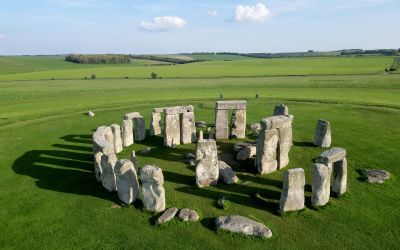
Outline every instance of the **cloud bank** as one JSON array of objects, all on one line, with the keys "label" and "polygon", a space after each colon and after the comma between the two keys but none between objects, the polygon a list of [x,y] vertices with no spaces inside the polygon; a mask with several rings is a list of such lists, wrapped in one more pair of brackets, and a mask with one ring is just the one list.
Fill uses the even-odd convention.
[{"label": "cloud bank", "polygon": [[270,10],[264,5],[265,4],[259,3],[254,6],[244,5],[240,5],[236,6],[235,11],[234,20],[238,22],[263,22],[268,18],[270,17]]},{"label": "cloud bank", "polygon": [[159,32],[175,30],[183,28],[186,24],[187,22],[183,19],[179,17],[175,16],[157,16],[159,17],[155,17],[152,21],[143,21],[139,24],[138,28],[145,31],[154,32]]}]

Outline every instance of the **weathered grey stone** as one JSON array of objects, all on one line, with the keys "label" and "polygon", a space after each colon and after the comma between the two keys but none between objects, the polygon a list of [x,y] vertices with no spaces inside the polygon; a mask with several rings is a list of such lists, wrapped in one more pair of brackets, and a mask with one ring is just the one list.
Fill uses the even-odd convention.
[{"label": "weathered grey stone", "polygon": [[261,124],[259,123],[254,123],[250,124],[250,129],[253,135],[258,136],[261,129]]},{"label": "weathered grey stone", "polygon": [[192,105],[188,105],[186,106],[182,106],[168,107],[164,107],[164,112],[166,115],[170,115],[179,114],[186,112],[194,112],[194,106]]},{"label": "weathered grey stone", "polygon": [[331,164],[327,165],[319,163],[315,163],[313,168],[312,187],[312,192],[311,201],[313,205],[318,206],[323,206],[328,203],[330,195],[330,180],[331,176],[332,168]]},{"label": "weathered grey stone", "polygon": [[268,238],[272,238],[272,232],[267,226],[245,217],[236,215],[229,216],[221,216],[217,218],[215,222],[218,230],[219,229],[235,233],[240,233],[252,236],[258,236]]},{"label": "weathered grey stone", "polygon": [[203,132],[201,129],[199,132],[199,136],[198,141],[202,141],[204,139],[203,136]]},{"label": "weathered grey stone", "polygon": [[145,119],[142,117],[144,116],[137,116],[133,118],[134,128],[134,139],[137,141],[143,141],[146,137],[146,132]]},{"label": "weathered grey stone", "polygon": [[193,112],[185,112],[181,114],[181,134],[180,132],[181,140],[181,144],[187,144],[196,142],[197,138],[196,137],[195,116]]},{"label": "weathered grey stone", "polygon": [[216,104],[216,108],[220,110],[224,110],[231,109],[235,110],[246,109],[247,105],[247,102],[244,100],[229,100],[225,101],[217,101]]},{"label": "weathered grey stone", "polygon": [[217,149],[215,140],[206,140],[198,141],[197,145],[196,154],[196,183],[198,187],[205,187],[211,185],[216,185],[218,181],[219,173],[218,162]]},{"label": "weathered grey stone", "polygon": [[122,136],[123,146],[126,147],[127,147],[133,144],[134,143],[133,132],[133,123],[131,119],[127,119],[122,121]]},{"label": "weathered grey stone", "polygon": [[195,155],[191,153],[187,153],[186,156],[187,159],[194,159],[197,157]]},{"label": "weathered grey stone", "polygon": [[208,139],[214,139],[214,134],[213,133],[209,133],[208,135]]},{"label": "weathered grey stone", "polygon": [[171,147],[174,145],[179,145],[180,143],[180,115],[178,114],[166,114],[165,116],[165,120],[164,124],[165,128],[164,129],[164,145],[167,147]]},{"label": "weathered grey stone", "polygon": [[275,106],[274,110],[274,114],[273,114],[274,116],[285,115],[285,116],[289,115],[289,112],[288,107],[283,104],[279,104]]},{"label": "weathered grey stone", "polygon": [[256,155],[256,147],[255,145],[251,145],[244,148],[239,151],[236,158],[237,160],[242,161],[246,160]]},{"label": "weathered grey stone", "polygon": [[101,157],[101,165],[102,171],[101,178],[103,187],[107,189],[107,190],[111,192],[113,191],[117,191],[116,180],[116,178],[114,170],[115,165],[118,159],[117,158],[115,154],[111,154],[109,155],[103,154]]},{"label": "weathered grey stone", "polygon": [[96,116],[94,115],[96,114],[92,111],[88,111],[87,114],[87,116],[92,117]]},{"label": "weathered grey stone", "polygon": [[163,113],[165,108],[163,107],[159,108],[153,108],[153,112],[156,113]]},{"label": "weathered grey stone", "polygon": [[114,137],[112,132],[111,127],[106,126],[102,126],[97,128],[95,132],[93,134],[93,153],[95,154],[100,151],[104,153],[104,154],[115,153],[114,146]]},{"label": "weathered grey stone", "polygon": [[169,208],[164,211],[161,216],[158,217],[155,223],[156,225],[160,225],[165,223],[173,219],[179,210],[178,208],[174,207],[170,208]]},{"label": "weathered grey stone", "polygon": [[150,136],[153,136],[162,134],[161,113],[153,112],[151,117],[150,132]]},{"label": "weathered grey stone", "polygon": [[331,144],[331,127],[329,121],[323,120],[318,120],[314,133],[314,140],[313,142],[315,146],[328,148]]},{"label": "weathered grey stone", "polygon": [[217,203],[220,208],[225,209],[227,208],[228,201],[226,197],[227,196],[222,196],[218,199]]},{"label": "weathered grey stone", "polygon": [[228,110],[221,110],[217,109],[216,112],[216,120],[215,125],[216,139],[228,139],[229,135],[228,115]]},{"label": "weathered grey stone", "polygon": [[188,160],[188,162],[189,166],[193,167],[196,166],[196,160],[195,159],[192,159]]},{"label": "weathered grey stone", "polygon": [[123,159],[118,161],[115,166],[115,170],[117,190],[119,199],[126,204],[130,204],[139,198],[139,185],[136,171],[134,166],[132,162],[128,160]]},{"label": "weathered grey stone", "polygon": [[200,121],[195,123],[196,125],[196,127],[202,128],[206,128],[207,127],[207,123],[204,121]]},{"label": "weathered grey stone", "polygon": [[363,179],[369,183],[377,183],[381,184],[386,180],[390,178],[390,174],[389,172],[385,170],[375,169],[361,169],[360,172],[362,176]]},{"label": "weathered grey stone", "polygon": [[134,150],[132,150],[131,155],[131,160],[136,170],[138,169],[138,160],[136,154]]},{"label": "weathered grey stone", "polygon": [[342,148],[336,147],[335,147],[325,151],[316,158],[316,162],[319,163],[325,163],[323,164],[331,163],[342,160],[346,155],[346,150]]},{"label": "weathered grey stone", "polygon": [[286,116],[281,115],[279,116],[273,116],[262,119],[260,123],[262,129],[268,129],[266,130],[274,129],[278,129],[291,126],[293,120],[293,116],[292,115]]},{"label": "weathered grey stone", "polygon": [[220,180],[226,184],[232,184],[237,182],[238,180],[238,179],[235,173],[229,165],[223,161],[219,161],[218,163],[219,171],[219,180]]},{"label": "weathered grey stone", "polygon": [[190,221],[194,222],[198,220],[199,218],[199,217],[198,213],[194,210],[186,208],[184,208],[180,210],[178,215],[178,219],[182,221]]},{"label": "weathered grey stone", "polygon": [[161,212],[165,210],[165,191],[163,186],[164,182],[164,179],[161,168],[155,166],[147,165],[140,169],[140,173],[142,184],[142,193],[144,208],[147,210],[157,212]]},{"label": "weathered grey stone", "polygon": [[292,127],[290,126],[286,126],[279,129],[278,130],[279,136],[278,145],[277,150],[278,148],[277,155],[278,169],[281,169],[285,167],[289,164],[289,152],[291,148],[292,144]]},{"label": "weathered grey stone", "polygon": [[119,125],[117,124],[113,124],[110,126],[112,131],[114,140],[113,141],[115,153],[119,153],[123,150],[121,134],[121,129]]},{"label": "weathered grey stone", "polygon": [[95,172],[96,180],[99,182],[101,182],[102,169],[101,166],[101,160],[103,153],[100,151],[98,152],[94,155],[94,160]]},{"label": "weathered grey stone", "polygon": [[296,168],[294,169],[290,169],[285,172],[282,191],[280,201],[280,210],[284,212],[300,210],[304,208],[305,196],[304,197],[305,176],[303,168]]},{"label": "weathered grey stone", "polygon": [[344,158],[341,160],[333,163],[333,177],[332,192],[333,192],[340,195],[345,193],[347,189],[347,160],[348,159]]},{"label": "weathered grey stone", "polygon": [[255,165],[257,168],[259,173],[262,174],[270,173],[276,170],[278,165],[277,162],[277,158],[278,134],[278,130],[276,129],[268,130],[262,129],[260,132],[257,143],[257,148]]},{"label": "weathered grey stone", "polygon": [[246,109],[242,109],[238,110],[233,110],[232,116],[231,135],[233,137],[235,137],[241,139],[245,138],[246,124]]},{"label": "weathered grey stone", "polygon": [[123,117],[124,120],[132,120],[136,117],[140,116],[140,113],[138,112],[133,112],[131,113],[125,114]]},{"label": "weathered grey stone", "polygon": [[252,142],[239,142],[235,144],[234,147],[235,152],[239,152],[240,151],[244,148],[248,147],[249,146],[256,146],[256,143]]}]

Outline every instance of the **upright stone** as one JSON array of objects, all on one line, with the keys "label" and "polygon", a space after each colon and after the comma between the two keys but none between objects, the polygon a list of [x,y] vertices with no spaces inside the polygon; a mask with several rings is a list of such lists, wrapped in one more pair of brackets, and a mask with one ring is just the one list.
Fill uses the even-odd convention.
[{"label": "upright stone", "polygon": [[150,134],[151,136],[160,135],[162,132],[161,126],[162,128],[161,121],[161,113],[157,112],[153,112],[151,117]]},{"label": "upright stone", "polygon": [[134,150],[132,150],[131,155],[131,160],[135,168],[138,169],[138,162],[136,154]]},{"label": "upright stone", "polygon": [[126,204],[130,204],[136,200],[139,196],[139,185],[136,171],[132,162],[124,159],[117,161],[115,168],[116,182],[118,194],[119,199]]},{"label": "upright stone", "polygon": [[164,133],[164,145],[168,147],[172,147],[176,145],[180,144],[180,116],[178,113],[172,114],[167,114],[166,112],[165,116],[165,120],[164,124],[165,128]]},{"label": "upright stone", "polygon": [[216,118],[215,125],[216,139],[228,139],[229,135],[228,116],[228,110],[226,109],[216,109]]},{"label": "upright stone", "polygon": [[245,137],[246,123],[246,109],[236,109],[238,110],[233,110],[232,119],[231,136],[241,139],[244,139]]},{"label": "upright stone", "polygon": [[329,121],[323,120],[318,120],[314,133],[314,142],[313,142],[315,146],[327,148],[330,147],[331,143],[331,127]]},{"label": "upright stone", "polygon": [[304,208],[305,197],[304,194],[305,179],[304,170],[301,168],[297,168],[293,169],[290,169],[285,172],[283,184],[283,190],[281,194],[280,203],[280,210],[284,212],[300,210]]},{"label": "upright stone", "polygon": [[109,127],[111,127],[114,139],[114,147],[115,153],[119,153],[123,150],[121,134],[121,129],[119,125],[117,124],[113,124]]},{"label": "upright stone", "polygon": [[117,158],[115,154],[111,154],[109,155],[103,154],[101,158],[102,176],[101,178],[103,187],[107,189],[107,190],[111,192],[117,190],[116,183],[116,178],[114,170],[115,165],[118,159]]},{"label": "upright stone", "polygon": [[333,163],[333,177],[332,192],[336,193],[336,194],[340,195],[345,193],[347,188],[347,160],[348,159],[344,158],[341,160]]},{"label": "upright stone", "polygon": [[188,144],[196,142],[197,139],[196,136],[195,117],[194,112],[185,112],[181,114],[181,134],[180,132],[181,138],[181,144]]},{"label": "upright stone", "polygon": [[100,151],[94,155],[95,174],[97,182],[102,182],[101,177],[102,174],[101,159],[103,155],[104,154]]},{"label": "upright stone", "polygon": [[292,125],[291,127],[293,117],[291,116],[286,118],[282,127],[278,129],[279,137],[277,150],[277,155],[278,169],[281,169],[285,167],[289,164],[289,152],[291,148],[292,144]]},{"label": "upright stone", "polygon": [[279,104],[277,105],[276,105],[274,109],[274,114],[272,115],[276,116],[283,115],[287,115],[285,116],[289,115],[289,112],[288,107],[283,104]]},{"label": "upright stone", "polygon": [[204,139],[197,142],[196,157],[196,183],[198,187],[205,187],[211,185],[216,185],[218,181],[219,173],[218,160],[217,149],[215,140],[208,139]]},{"label": "upright stone", "polygon": [[323,206],[328,203],[330,195],[330,186],[331,168],[332,168],[331,164],[326,165],[324,164],[319,163],[315,163],[313,168],[312,187],[312,192],[311,201],[313,205],[318,206]]},{"label": "upright stone", "polygon": [[133,123],[131,119],[124,119],[122,122],[122,134],[123,146],[126,147],[127,147],[133,144],[134,143],[133,134]]},{"label": "upright stone", "polygon": [[277,160],[278,133],[278,130],[276,129],[267,130],[263,128],[260,132],[258,137],[257,144],[256,160],[255,163],[259,173],[262,174],[270,173],[276,170],[278,165]]},{"label": "upright stone", "polygon": [[146,135],[146,131],[145,120],[143,117],[144,116],[137,116],[133,118],[134,128],[134,137],[136,141],[142,141],[145,139]]},{"label": "upright stone", "polygon": [[165,210],[165,191],[163,186],[164,182],[164,179],[161,168],[155,166],[147,165],[140,169],[140,173],[142,184],[142,193],[144,208],[147,210],[157,212],[161,212]]},{"label": "upright stone", "polygon": [[95,154],[100,151],[104,153],[104,149],[109,150],[111,147],[113,152],[114,150],[114,139],[111,127],[106,126],[102,126],[97,128],[95,132],[93,134],[93,153]]}]

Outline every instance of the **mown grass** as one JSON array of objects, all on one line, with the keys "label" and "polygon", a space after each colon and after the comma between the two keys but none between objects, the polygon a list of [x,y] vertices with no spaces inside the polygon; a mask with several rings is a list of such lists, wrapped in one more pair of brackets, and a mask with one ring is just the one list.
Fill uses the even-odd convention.
[{"label": "mown grass", "polygon": [[[140,249],[311,249],[398,249],[400,233],[398,225],[400,215],[399,153],[400,111],[400,75],[342,75],[181,79],[156,79],[36,80],[0,82],[0,227],[0,248],[9,249]],[[232,186],[224,185],[202,189],[195,187],[194,169],[186,164],[185,153],[195,151],[195,144],[178,146],[177,150],[164,148],[161,137],[153,137],[129,147],[119,154],[119,158],[129,158],[130,150],[136,150],[140,167],[146,164],[155,164],[164,170],[167,206],[196,208],[201,217],[198,223],[185,223],[175,220],[158,228],[152,224],[157,215],[143,211],[140,202],[130,206],[124,206],[119,202],[116,194],[110,194],[94,179],[91,135],[98,126],[120,123],[124,112],[139,111],[145,116],[148,127],[152,107],[194,103],[196,119],[214,123],[214,103],[222,93],[225,99],[244,99],[248,100],[247,123],[256,122],[271,114],[276,103],[284,102],[295,117],[293,128],[294,135],[288,168],[303,167],[306,174],[306,210],[281,216],[277,211],[284,170],[261,176],[256,174],[251,160],[239,163],[231,159],[233,146],[237,140],[218,141],[218,146],[239,176],[240,182]],[[310,207],[312,159],[324,150],[311,146],[316,120],[322,118],[331,121],[333,134],[333,145],[346,148],[348,155],[348,192],[341,198],[333,198],[325,208],[315,210]],[[238,214],[252,218],[269,226],[273,232],[273,238],[266,240],[214,231],[213,221],[218,215]],[[384,168],[392,174],[391,179],[381,185],[370,185],[358,180],[357,168]],[[223,195],[229,199],[229,207],[225,210],[219,209],[215,202]],[[372,72],[369,65],[354,67],[352,72]],[[95,110],[96,116],[92,119],[83,114],[88,110]],[[150,154],[139,153],[146,147],[153,148]],[[337,65],[331,71],[342,71]],[[262,199],[254,198],[260,192]],[[236,73],[233,67],[229,73]],[[256,139],[248,134],[250,140]],[[223,76],[223,69],[218,76]]]}]

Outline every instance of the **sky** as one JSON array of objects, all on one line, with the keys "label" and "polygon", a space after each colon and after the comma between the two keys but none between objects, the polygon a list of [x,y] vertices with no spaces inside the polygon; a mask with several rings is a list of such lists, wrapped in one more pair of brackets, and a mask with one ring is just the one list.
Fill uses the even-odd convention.
[{"label": "sky", "polygon": [[195,1],[166,0],[160,1],[146,0],[0,0],[0,55],[90,53],[159,54],[201,52],[288,52],[313,50],[322,51],[357,48],[364,49],[389,48],[400,48],[400,0],[261,0],[252,1],[244,0],[199,0]]}]

